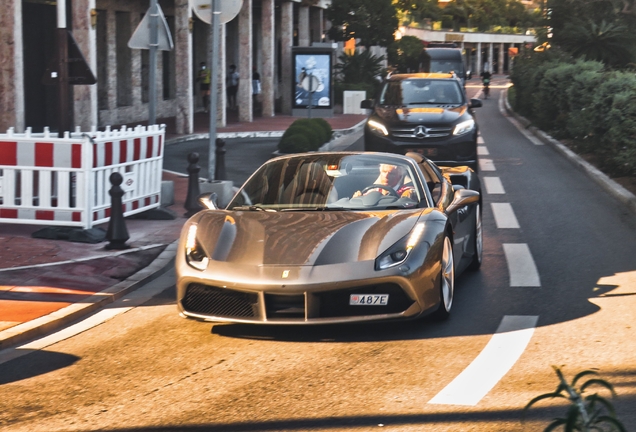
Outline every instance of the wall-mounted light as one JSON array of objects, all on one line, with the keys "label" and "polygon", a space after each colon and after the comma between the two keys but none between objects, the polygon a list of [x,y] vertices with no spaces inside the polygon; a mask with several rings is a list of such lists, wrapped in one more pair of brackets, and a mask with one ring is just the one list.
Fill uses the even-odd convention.
[{"label": "wall-mounted light", "polygon": [[90,20],[91,26],[94,30],[97,24],[97,16],[98,14],[96,9],[92,8],[90,11]]}]

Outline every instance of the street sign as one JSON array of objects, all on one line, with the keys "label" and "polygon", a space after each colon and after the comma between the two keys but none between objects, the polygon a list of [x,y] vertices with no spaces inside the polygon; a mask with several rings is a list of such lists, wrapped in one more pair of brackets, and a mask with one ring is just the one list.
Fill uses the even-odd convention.
[{"label": "street sign", "polygon": [[306,91],[311,92],[319,92],[323,90],[324,86],[317,76],[312,75],[308,75],[303,78],[301,84],[302,88]]},{"label": "street sign", "polygon": [[[150,49],[150,11],[150,7],[128,42],[128,47],[134,49]],[[169,27],[161,8],[159,4],[157,4],[158,14],[158,43],[157,50],[170,51],[174,48],[174,46]]]},{"label": "street sign", "polygon": [[[239,12],[242,6],[243,0],[220,0],[218,6],[220,13],[219,24],[224,24],[234,19]],[[211,4],[211,0],[189,0],[190,5],[198,18],[210,25],[212,20]]]},{"label": "street sign", "polygon": [[[77,44],[71,32],[67,30],[68,56],[67,62],[68,64],[68,84],[75,85],[92,85],[96,83],[96,79]],[[49,61],[42,79],[42,84],[47,85],[58,85],[59,65],[58,55],[57,54]]]}]

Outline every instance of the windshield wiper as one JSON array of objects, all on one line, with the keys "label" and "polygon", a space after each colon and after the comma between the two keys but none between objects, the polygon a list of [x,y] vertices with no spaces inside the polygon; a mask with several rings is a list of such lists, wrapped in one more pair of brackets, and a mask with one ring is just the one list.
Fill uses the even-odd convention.
[{"label": "windshield wiper", "polygon": [[292,211],[333,211],[350,210],[346,208],[336,207],[303,207],[301,208],[285,208],[280,210],[281,212]]},{"label": "windshield wiper", "polygon": [[244,210],[253,211],[267,211],[274,212],[277,210],[271,209],[266,209],[258,205],[251,205],[247,206],[241,206],[233,207],[232,210],[241,211],[246,211]]}]

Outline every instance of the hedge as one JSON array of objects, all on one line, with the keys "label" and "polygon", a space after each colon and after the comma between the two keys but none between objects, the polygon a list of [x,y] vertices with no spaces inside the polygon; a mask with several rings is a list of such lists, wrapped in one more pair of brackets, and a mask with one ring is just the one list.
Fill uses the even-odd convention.
[{"label": "hedge", "polygon": [[[323,119],[316,118],[314,119],[298,119],[293,122],[284,133],[278,145],[278,151],[285,153],[294,153],[318,150],[322,145],[330,140],[332,135],[332,129],[328,122]],[[298,144],[294,144],[290,137],[297,137],[301,135],[304,139]]]},{"label": "hedge", "polygon": [[613,176],[636,176],[636,73],[628,70],[608,70],[599,62],[575,60],[556,51],[538,53],[525,49],[515,60],[511,77],[515,89],[511,103],[514,109],[538,127],[561,139],[570,139],[577,152],[592,153],[600,163],[600,168]]}]

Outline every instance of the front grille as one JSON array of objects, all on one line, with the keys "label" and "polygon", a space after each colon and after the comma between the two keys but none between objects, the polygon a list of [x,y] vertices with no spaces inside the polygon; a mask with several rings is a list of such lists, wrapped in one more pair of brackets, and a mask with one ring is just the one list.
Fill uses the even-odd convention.
[{"label": "front grille", "polygon": [[[320,300],[319,315],[323,318],[346,317],[353,316],[374,315],[398,313],[402,312],[409,308],[415,301],[409,298],[399,285],[391,283],[386,283],[325,292],[314,293]],[[387,306],[371,306],[349,305],[349,300],[351,294],[389,294],[389,300]]]},{"label": "front grille", "polygon": [[391,128],[390,132],[393,137],[398,138],[412,140],[421,140],[435,138],[440,138],[450,136],[453,128],[445,127],[435,127],[417,126],[410,128]]},{"label": "front grille", "polygon": [[204,285],[195,283],[188,286],[182,302],[184,309],[189,312],[219,317],[232,318],[251,318],[256,316],[255,312],[258,299],[258,294],[241,292],[228,289]]},{"label": "front grille", "polygon": [[277,318],[300,319],[305,319],[305,299],[303,294],[296,295],[265,294],[265,300],[267,319]]}]

